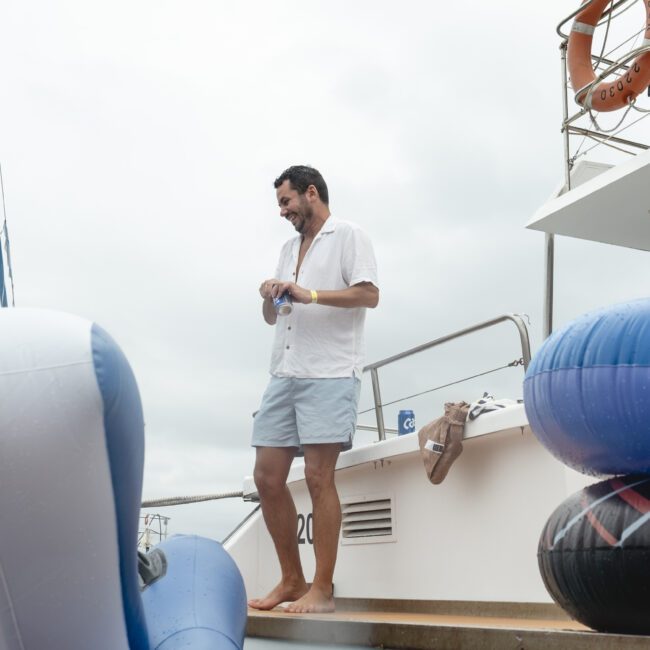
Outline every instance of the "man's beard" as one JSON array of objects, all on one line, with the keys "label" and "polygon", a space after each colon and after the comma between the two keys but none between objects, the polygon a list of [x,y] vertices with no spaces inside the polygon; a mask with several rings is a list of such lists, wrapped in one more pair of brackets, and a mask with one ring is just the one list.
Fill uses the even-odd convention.
[{"label": "man's beard", "polygon": [[312,219],[313,215],[313,209],[305,200],[305,204],[300,206],[300,213],[298,213],[299,220],[294,227],[296,231],[302,234],[308,221]]}]

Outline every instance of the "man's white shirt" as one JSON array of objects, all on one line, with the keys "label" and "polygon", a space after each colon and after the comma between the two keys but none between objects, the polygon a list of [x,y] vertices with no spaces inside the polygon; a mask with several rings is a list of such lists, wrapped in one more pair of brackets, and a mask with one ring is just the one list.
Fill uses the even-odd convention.
[{"label": "man's white shirt", "polygon": [[[365,307],[350,308],[332,307],[323,305],[294,303],[291,314],[277,317],[270,371],[272,375],[282,377],[315,378],[361,377],[365,351],[364,340]],[[317,290],[342,290],[362,282],[369,282],[378,287],[376,262],[372,245],[366,233],[355,224],[329,216],[312,242],[302,262],[297,278],[295,274],[301,241],[300,235],[288,240],[282,248],[275,277],[280,280],[294,282],[303,288]]]}]

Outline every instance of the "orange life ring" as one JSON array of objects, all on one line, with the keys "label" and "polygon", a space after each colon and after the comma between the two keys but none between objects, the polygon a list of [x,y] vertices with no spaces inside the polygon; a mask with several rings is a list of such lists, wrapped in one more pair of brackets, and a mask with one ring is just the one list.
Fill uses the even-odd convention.
[{"label": "orange life ring", "polygon": [[[610,0],[586,0],[583,4],[588,5],[576,17],[569,36],[567,54],[569,73],[572,87],[578,95],[575,100],[583,106],[589,98],[586,107],[599,111],[613,111],[628,105],[630,99],[634,99],[650,85],[650,52],[643,53],[630,64],[628,70],[612,81],[604,81],[597,85],[588,98],[587,91],[579,93],[596,79],[591,60],[591,50],[594,30]],[[650,0],[643,0],[646,11],[646,27],[643,45],[650,45]]]}]

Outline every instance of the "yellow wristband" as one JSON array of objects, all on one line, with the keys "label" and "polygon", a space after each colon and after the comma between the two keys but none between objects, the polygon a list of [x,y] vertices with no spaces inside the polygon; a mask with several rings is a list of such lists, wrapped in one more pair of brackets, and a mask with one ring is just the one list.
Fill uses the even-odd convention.
[{"label": "yellow wristband", "polygon": [[313,303],[317,303],[318,301],[318,295],[316,291],[312,289],[311,292],[311,302]]}]

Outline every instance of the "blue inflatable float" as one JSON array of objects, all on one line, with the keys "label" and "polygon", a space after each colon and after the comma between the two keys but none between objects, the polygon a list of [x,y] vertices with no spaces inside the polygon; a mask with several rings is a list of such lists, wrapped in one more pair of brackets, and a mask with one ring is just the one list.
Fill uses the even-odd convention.
[{"label": "blue inflatable float", "polygon": [[137,543],[144,451],[142,410],[135,378],[122,352],[106,332],[89,321],[62,313],[25,309],[1,309],[0,314],[0,585],[0,647],[4,650],[195,650],[236,650],[243,647],[246,618],[246,600],[242,578],[234,562],[217,542],[195,537],[172,537],[138,562]]},{"label": "blue inflatable float", "polygon": [[650,473],[650,300],[644,299],[613,306],[584,315],[553,334],[545,341],[528,368],[524,384],[524,404],[531,427],[538,439],[562,462],[585,474],[602,475]]}]

